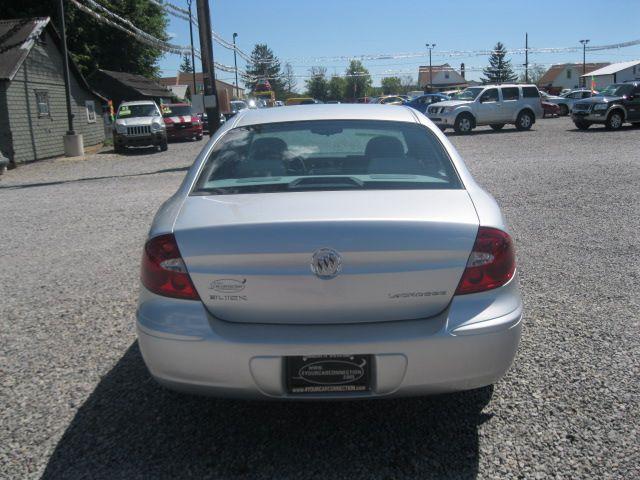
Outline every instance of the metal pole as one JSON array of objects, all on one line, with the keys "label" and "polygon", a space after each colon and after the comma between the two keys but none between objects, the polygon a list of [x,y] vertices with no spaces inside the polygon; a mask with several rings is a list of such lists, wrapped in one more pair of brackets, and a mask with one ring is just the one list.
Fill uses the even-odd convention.
[{"label": "metal pole", "polygon": [[234,55],[235,80],[236,92],[236,98],[239,98],[238,79],[237,54],[236,56],[236,38],[238,34],[234,32],[233,35]]},{"label": "metal pole", "polygon": [[199,34],[201,50],[201,55],[203,71],[204,95],[204,104],[209,126],[209,135],[212,137],[220,126],[220,112],[215,80],[214,61],[212,43],[212,33],[210,11],[208,0],[196,0],[197,4],[197,11],[199,27]]},{"label": "metal pole", "polygon": [[529,63],[528,60],[528,33],[525,33],[525,83],[529,83],[528,70]]},{"label": "metal pole", "polygon": [[[588,44],[590,40],[588,39],[582,39],[584,40],[580,40],[580,42],[583,46],[583,71],[582,75],[586,75],[586,45]],[[583,87],[586,86],[586,78],[582,76],[583,82],[582,80]]]},{"label": "metal pole", "polygon": [[426,43],[428,44],[425,44],[429,50],[429,91],[430,93],[433,89],[432,68],[432,50],[436,45],[437,44],[432,44]]},{"label": "metal pole", "polygon": [[62,46],[63,67],[63,71],[65,86],[66,104],[67,110],[68,128],[67,135],[75,135],[73,120],[74,115],[72,110],[71,99],[70,79],[66,35],[65,21],[64,4],[63,5],[64,0],[59,0],[59,5],[60,27]]},{"label": "metal pole", "polygon": [[190,21],[189,19],[190,39],[191,50],[192,66],[192,71],[193,89],[192,96],[198,93],[197,90],[195,67],[194,45],[193,41],[192,8],[192,0],[188,0],[188,6]]}]

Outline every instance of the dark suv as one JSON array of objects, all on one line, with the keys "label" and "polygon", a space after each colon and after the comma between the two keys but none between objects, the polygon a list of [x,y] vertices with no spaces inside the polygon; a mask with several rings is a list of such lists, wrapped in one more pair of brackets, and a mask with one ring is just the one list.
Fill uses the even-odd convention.
[{"label": "dark suv", "polygon": [[583,130],[588,128],[593,124],[604,124],[607,129],[617,130],[626,122],[635,124],[640,123],[640,81],[622,83],[615,83],[608,86],[597,95],[574,103],[572,111],[572,118],[577,128]]}]

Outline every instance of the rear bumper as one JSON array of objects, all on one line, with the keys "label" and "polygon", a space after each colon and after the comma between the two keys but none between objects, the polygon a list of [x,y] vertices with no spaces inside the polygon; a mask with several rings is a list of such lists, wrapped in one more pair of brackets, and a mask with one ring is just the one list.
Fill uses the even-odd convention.
[{"label": "rear bumper", "polygon": [[[503,376],[510,366],[516,353],[521,333],[522,306],[516,279],[505,286],[490,292],[455,297],[448,309],[435,318],[405,321],[335,325],[279,325],[230,323],[213,318],[200,302],[163,298],[142,289],[137,316],[137,328],[140,348],[146,364],[153,377],[160,383],[175,390],[227,397],[269,399],[336,399],[423,395],[471,389],[491,384]],[[284,357],[292,355],[323,355],[328,354],[372,354],[374,359],[372,391],[365,393],[295,395],[286,393],[284,374]]]}]

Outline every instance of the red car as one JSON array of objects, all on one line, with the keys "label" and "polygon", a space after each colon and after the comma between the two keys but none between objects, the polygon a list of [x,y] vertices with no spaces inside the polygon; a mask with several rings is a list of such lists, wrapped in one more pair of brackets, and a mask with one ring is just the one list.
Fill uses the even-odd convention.
[{"label": "red car", "polygon": [[167,136],[168,140],[191,139],[201,140],[203,137],[203,127],[202,122],[199,116],[193,112],[191,105],[184,103],[166,104],[162,105],[162,113],[166,128]]},{"label": "red car", "polygon": [[560,112],[560,108],[559,105],[553,103],[542,101],[541,102],[543,109],[543,117],[550,116],[559,116]]}]

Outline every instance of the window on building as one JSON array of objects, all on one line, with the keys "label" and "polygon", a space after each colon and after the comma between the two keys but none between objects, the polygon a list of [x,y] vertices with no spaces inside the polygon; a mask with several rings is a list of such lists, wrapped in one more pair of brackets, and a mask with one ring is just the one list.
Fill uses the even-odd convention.
[{"label": "window on building", "polygon": [[48,91],[44,90],[36,90],[35,92],[37,108],[38,113],[38,117],[50,117],[50,109],[49,102]]},{"label": "window on building", "polygon": [[567,69],[567,79],[571,79],[572,77],[572,71],[571,69]]},{"label": "window on building", "polygon": [[96,121],[96,117],[95,102],[93,101],[85,101],[87,120],[88,123],[95,123]]},{"label": "window on building", "polygon": [[445,78],[448,79],[450,78],[450,76],[449,72],[445,72]]}]

